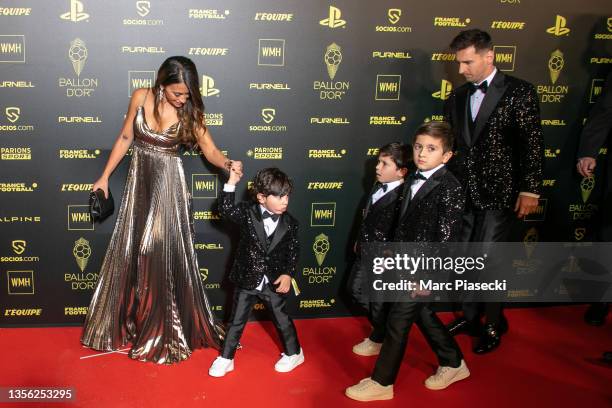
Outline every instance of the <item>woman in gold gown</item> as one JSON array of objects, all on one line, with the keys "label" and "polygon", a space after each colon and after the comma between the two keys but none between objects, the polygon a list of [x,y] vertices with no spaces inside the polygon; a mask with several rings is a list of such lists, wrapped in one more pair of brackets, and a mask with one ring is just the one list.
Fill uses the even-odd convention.
[{"label": "woman in gold gown", "polygon": [[184,57],[170,57],[160,66],[154,89],[138,89],[133,94],[121,133],[115,143],[102,175],[93,185],[93,191],[100,188],[108,195],[108,179],[131,146],[132,155],[126,183],[114,230],[101,269],[85,322],[81,340],[85,346],[104,351],[116,350],[131,342],[130,357],[137,360],[168,364],[179,362],[189,357],[194,348],[209,346],[219,349],[223,338],[223,330],[215,320],[203,288],[193,242],[194,232],[190,197],[179,152],[180,145],[199,146],[207,160],[217,167],[242,173],[242,164],[226,158],[215,145],[204,123],[204,108],[199,88],[197,69],[192,61]]}]

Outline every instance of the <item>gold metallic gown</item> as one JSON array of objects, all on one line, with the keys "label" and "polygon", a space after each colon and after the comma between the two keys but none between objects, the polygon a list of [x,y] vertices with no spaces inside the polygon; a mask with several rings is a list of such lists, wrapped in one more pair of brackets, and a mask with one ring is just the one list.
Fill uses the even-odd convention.
[{"label": "gold metallic gown", "polygon": [[219,349],[224,331],[216,323],[203,288],[193,242],[194,235],[191,202],[179,153],[179,145],[176,136],[180,125],[176,124],[159,134],[148,128],[141,105],[134,120],[134,138],[132,158],[120,209],[110,243],[106,253],[85,322],[81,341],[85,346],[104,351],[116,350],[131,342],[130,358],[168,364],[178,362],[188,358],[194,348],[209,346]]}]

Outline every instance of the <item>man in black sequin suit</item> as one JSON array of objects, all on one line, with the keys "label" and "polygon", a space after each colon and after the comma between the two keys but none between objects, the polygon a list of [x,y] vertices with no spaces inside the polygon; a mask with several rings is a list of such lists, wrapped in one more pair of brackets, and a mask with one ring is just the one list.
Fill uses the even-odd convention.
[{"label": "man in black sequin suit", "polygon": [[240,226],[240,237],[229,279],[236,284],[232,312],[221,354],[213,363],[209,370],[209,376],[221,377],[234,369],[234,356],[245,326],[256,301],[262,300],[270,312],[284,350],[281,359],[274,365],[277,372],[288,372],[304,362],[304,357],[293,321],[286,311],[286,297],[291,287],[291,280],[296,270],[299,252],[298,223],[296,219],[286,212],[293,185],[287,175],[277,168],[266,168],[258,172],[253,183],[253,202],[234,203],[235,187],[240,178],[237,172],[232,171],[220,197],[219,210],[221,215]]},{"label": "man in black sequin suit", "polygon": [[[541,189],[543,166],[543,142],[537,93],[533,85],[525,81],[502,73],[494,65],[493,45],[489,33],[476,29],[463,31],[453,39],[450,48],[455,53],[460,73],[468,82],[454,90],[445,104],[445,118],[452,125],[456,139],[456,154],[449,164],[449,168],[458,178],[466,190],[466,210],[463,221],[462,242],[484,242],[484,252],[491,243],[509,241],[512,223],[534,212],[537,207]],[[451,324],[449,329],[453,335],[464,331],[479,337],[474,349],[477,354],[494,350],[500,343],[500,337],[507,329],[507,321],[503,315],[501,303],[463,303],[464,316]],[[484,328],[480,325],[480,309],[484,309],[486,320]]]}]

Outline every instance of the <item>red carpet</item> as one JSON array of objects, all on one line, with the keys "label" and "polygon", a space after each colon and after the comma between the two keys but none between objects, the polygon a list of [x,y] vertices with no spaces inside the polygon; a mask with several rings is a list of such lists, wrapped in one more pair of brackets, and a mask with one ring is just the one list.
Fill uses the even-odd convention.
[{"label": "red carpet", "polygon": [[[178,365],[164,366],[133,361],[123,354],[115,353],[86,358],[97,353],[79,346],[80,328],[0,329],[0,348],[3,352],[0,373],[0,386],[70,386],[77,390],[74,403],[33,403],[9,404],[15,407],[223,407],[397,407],[572,407],[612,407],[612,368],[596,363],[603,350],[612,350],[612,324],[597,328],[582,323],[583,306],[514,310],[506,310],[511,327],[499,350],[489,355],[479,356],[471,353],[470,338],[462,335],[458,338],[473,376],[442,391],[428,391],[421,383],[435,370],[435,359],[418,330],[412,330],[409,347],[395,389],[395,400],[375,403],[360,403],[344,397],[344,388],[369,375],[375,360],[354,355],[350,348],[367,334],[367,320],[359,318],[301,320],[296,323],[307,361],[292,373],[278,374],[272,368],[279,354],[273,327],[268,323],[253,322],[247,326],[243,339],[244,349],[237,353],[235,371],[220,379],[208,377],[207,370],[217,353],[212,349],[197,350],[189,360]],[[443,320],[449,320],[451,316],[444,313]]]}]

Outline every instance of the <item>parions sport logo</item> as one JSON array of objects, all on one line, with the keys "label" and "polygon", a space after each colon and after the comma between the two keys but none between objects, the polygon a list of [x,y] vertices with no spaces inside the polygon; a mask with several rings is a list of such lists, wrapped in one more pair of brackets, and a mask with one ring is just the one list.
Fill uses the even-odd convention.
[{"label": "parions sport logo", "polygon": [[0,160],[32,160],[32,151],[30,147],[0,147]]},{"label": "parions sport logo", "polygon": [[262,147],[258,146],[252,148],[247,151],[247,157],[257,160],[281,160],[283,157],[283,147],[278,146],[274,146]]}]

